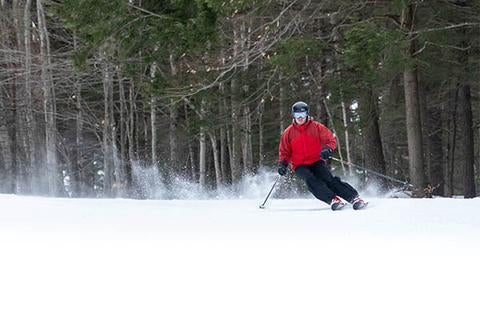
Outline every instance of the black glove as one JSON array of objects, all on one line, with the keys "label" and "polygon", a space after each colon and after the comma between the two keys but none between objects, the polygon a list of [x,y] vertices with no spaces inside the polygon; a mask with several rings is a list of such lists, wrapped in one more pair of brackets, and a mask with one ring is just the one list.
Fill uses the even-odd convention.
[{"label": "black glove", "polygon": [[279,163],[278,170],[277,170],[279,174],[280,175],[282,176],[286,174],[287,173],[288,163],[289,162],[283,161]]},{"label": "black glove", "polygon": [[324,148],[323,148],[320,154],[321,159],[325,160],[325,161],[329,159],[330,159],[331,155],[332,155],[333,151],[331,148],[326,147]]}]

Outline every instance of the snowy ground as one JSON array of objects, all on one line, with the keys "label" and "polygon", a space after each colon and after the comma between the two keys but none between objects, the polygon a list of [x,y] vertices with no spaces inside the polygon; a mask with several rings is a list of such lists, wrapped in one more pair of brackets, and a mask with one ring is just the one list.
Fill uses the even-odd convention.
[{"label": "snowy ground", "polygon": [[119,319],[220,319],[224,320],[285,319],[480,319],[478,300],[480,289],[480,199],[370,199],[369,210],[357,212],[349,208],[335,214],[325,205],[313,199],[271,200],[265,210],[257,209],[262,200],[196,200],[146,201],[124,200],[74,200],[8,196],[0,196],[0,319],[96,320]]}]

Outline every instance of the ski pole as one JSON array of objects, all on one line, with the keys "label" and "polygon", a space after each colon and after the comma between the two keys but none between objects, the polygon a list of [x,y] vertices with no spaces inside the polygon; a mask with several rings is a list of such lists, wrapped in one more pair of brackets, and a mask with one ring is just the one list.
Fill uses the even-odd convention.
[{"label": "ski pole", "polygon": [[405,186],[414,187],[413,185],[405,181],[402,181],[398,179],[388,176],[385,175],[380,173],[366,168],[349,162],[347,161],[341,160],[334,157],[331,158],[336,161],[337,161],[346,165],[350,165],[352,166],[371,173],[386,179],[402,184]]},{"label": "ski pole", "polygon": [[276,185],[279,180],[280,176],[277,176],[277,177],[267,196],[263,203],[259,206],[260,209],[264,209],[265,207],[265,205],[270,196]]}]

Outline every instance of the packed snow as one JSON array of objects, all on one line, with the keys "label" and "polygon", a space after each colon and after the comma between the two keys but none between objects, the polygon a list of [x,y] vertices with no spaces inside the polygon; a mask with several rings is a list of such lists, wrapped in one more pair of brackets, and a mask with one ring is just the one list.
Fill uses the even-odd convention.
[{"label": "packed snow", "polygon": [[478,294],[480,287],[480,199],[402,199],[366,198],[370,203],[367,210],[355,211],[350,207],[334,213],[324,204],[310,197],[303,199],[270,199],[265,209],[258,209],[265,196],[249,199],[190,200],[60,199],[3,195],[0,199],[0,319],[54,320],[161,319],[220,319],[224,320],[285,319],[479,319]]}]

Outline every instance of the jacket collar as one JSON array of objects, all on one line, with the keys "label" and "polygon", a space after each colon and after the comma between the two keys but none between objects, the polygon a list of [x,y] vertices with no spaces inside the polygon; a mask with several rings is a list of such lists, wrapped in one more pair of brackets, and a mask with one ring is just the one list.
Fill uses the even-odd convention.
[{"label": "jacket collar", "polygon": [[311,121],[311,117],[309,116],[307,116],[307,119],[305,123],[301,125],[297,124],[295,120],[296,119],[292,119],[292,125],[296,128],[304,128],[309,125]]}]

